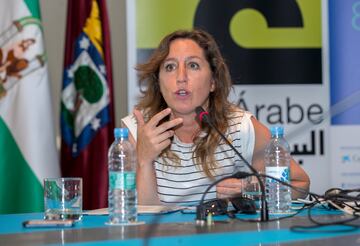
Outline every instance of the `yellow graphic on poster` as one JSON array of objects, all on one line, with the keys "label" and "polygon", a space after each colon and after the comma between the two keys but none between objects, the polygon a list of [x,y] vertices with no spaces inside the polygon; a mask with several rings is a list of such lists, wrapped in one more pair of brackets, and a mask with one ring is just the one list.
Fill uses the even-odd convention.
[{"label": "yellow graphic on poster", "polygon": [[164,36],[178,29],[190,29],[195,27],[204,29],[212,35],[219,45],[222,53],[228,62],[233,80],[235,84],[322,84],[321,15],[321,0],[220,0],[136,0],[137,50],[138,62],[144,62]]},{"label": "yellow graphic on poster", "polygon": [[[254,48],[258,47],[265,48],[278,48],[321,47],[321,21],[320,17],[321,9],[321,0],[299,0],[297,1],[303,17],[304,26],[299,28],[289,27],[269,28],[262,13],[255,9],[251,8],[245,8],[238,11],[232,18],[228,30],[223,30],[224,32],[229,31],[234,41],[240,46],[248,48]],[[136,4],[137,46],[139,48],[155,48],[163,36],[177,29],[189,29],[194,27],[194,23],[195,13],[199,4],[200,0],[137,0]],[[217,17],[222,19],[222,16]]]},{"label": "yellow graphic on poster", "polygon": [[302,48],[306,47],[317,48],[321,47],[321,23],[319,14],[321,10],[321,2],[312,0],[300,0],[302,1],[297,1],[303,17],[304,27],[275,27],[269,28],[264,17],[260,12],[253,9],[245,9],[237,13],[232,19],[229,27],[231,35],[236,43],[240,46],[248,48]]}]

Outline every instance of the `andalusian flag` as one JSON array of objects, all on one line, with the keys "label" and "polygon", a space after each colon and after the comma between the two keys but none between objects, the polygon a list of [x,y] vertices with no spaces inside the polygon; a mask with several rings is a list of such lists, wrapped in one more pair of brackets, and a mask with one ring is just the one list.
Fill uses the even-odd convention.
[{"label": "andalusian flag", "polygon": [[107,206],[107,188],[108,184],[107,151],[113,140],[113,134],[114,120],[113,113],[111,61],[110,54],[110,39],[108,21],[105,0],[73,0],[68,2],[68,12],[66,44],[63,85],[61,99],[61,127],[62,133],[61,164],[63,176],[78,177],[83,177],[83,204],[85,209],[93,209]]},{"label": "andalusian flag", "polygon": [[53,115],[52,111],[45,53],[44,49],[38,0],[13,0],[9,1],[1,0],[0,5],[0,138],[0,213],[30,212],[43,210],[43,190],[42,186],[43,178],[59,176],[58,158],[55,143]]}]

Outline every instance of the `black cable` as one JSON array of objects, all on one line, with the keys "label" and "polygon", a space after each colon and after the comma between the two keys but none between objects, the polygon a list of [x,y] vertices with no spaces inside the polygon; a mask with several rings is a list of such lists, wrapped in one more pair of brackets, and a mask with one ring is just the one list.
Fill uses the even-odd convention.
[{"label": "black cable", "polygon": [[[286,216],[277,217],[267,221],[276,221],[288,218],[293,217],[301,212],[307,208],[308,210],[308,217],[311,222],[316,225],[304,226],[291,226],[290,230],[298,232],[304,232],[308,230],[328,226],[338,225],[342,225],[350,228],[339,231],[351,231],[355,230],[359,228],[357,225],[347,224],[358,219],[359,215],[355,214],[349,219],[327,222],[322,222],[315,220],[311,212],[314,207],[319,204],[323,206],[325,209],[329,210],[329,207],[326,207],[323,205],[325,202],[332,201],[330,198],[336,197],[336,195],[328,196],[322,196],[312,192],[309,192],[303,189],[294,186],[277,178],[264,174],[259,174],[260,177],[272,179],[299,192],[309,194],[315,201],[310,204],[305,204],[296,212]],[[220,182],[227,179],[234,178],[244,178],[257,175],[252,173],[238,172],[233,175],[220,179],[211,184],[204,192],[199,204],[199,207],[202,208],[204,199],[209,190]],[[231,213],[227,215],[232,219],[248,222],[263,222],[262,220],[254,219],[242,219],[235,216]],[[202,209],[199,209],[196,213],[201,212],[201,214],[196,214],[198,219],[200,215],[200,218],[204,220],[206,215]],[[342,198],[353,199],[359,197],[354,197],[343,194],[337,195]],[[334,232],[334,230],[321,230],[321,232]]]},{"label": "black cable", "polygon": [[[325,202],[332,201],[332,200],[328,198],[342,197],[340,198],[346,198],[349,200],[353,200],[355,197],[344,194],[341,194],[329,196],[323,195],[325,196],[321,196],[317,194],[310,192],[309,192],[317,201],[313,203],[313,206],[310,206],[308,210],[308,217],[311,222],[315,224],[314,226],[308,226],[310,227],[302,226],[294,226],[289,229],[296,228],[293,230],[296,230],[300,228],[304,229],[307,228],[314,228],[323,226],[342,225],[358,228],[360,227],[356,225],[350,225],[346,223],[348,223],[358,219],[360,216],[354,213],[352,218],[324,223],[325,222],[320,222],[315,220],[311,214],[312,208],[316,205],[320,203],[321,204]],[[276,178],[263,174],[260,174],[260,176],[273,179],[280,183],[300,192],[304,191],[303,189],[296,187],[295,187],[288,183],[280,180]],[[352,192],[355,190],[349,190],[346,192]],[[323,201],[320,201],[319,198],[323,198]]]},{"label": "black cable", "polygon": [[198,222],[203,221],[205,221],[205,211],[203,211],[203,204],[206,196],[210,189],[215,186],[219,183],[223,181],[228,179],[235,178],[240,179],[252,176],[254,175],[249,173],[243,172],[238,172],[232,175],[228,176],[227,176],[217,180],[208,186],[206,190],[204,191],[198,206],[197,205],[196,214],[196,219]]},{"label": "black cable", "polygon": [[[314,202],[310,208],[309,206],[308,213],[308,217],[311,222],[315,224],[314,225],[306,226],[302,226],[296,225],[289,228],[291,231],[298,232],[310,232],[317,233],[322,232],[322,233],[326,232],[330,233],[337,232],[349,232],[357,230],[359,226],[351,224],[346,224],[353,221],[359,218],[358,216],[353,217],[349,219],[328,222],[326,223],[315,220],[312,214],[311,213],[313,207],[318,204],[318,202]],[[320,229],[324,227],[335,226],[335,225],[339,225],[344,226],[349,228],[329,230]],[[315,229],[319,229],[319,230],[313,230]]]},{"label": "black cable", "polygon": [[[217,127],[213,124],[211,120],[208,116],[208,112],[204,110],[201,106],[195,107],[195,111],[201,123],[202,121],[206,122],[211,128],[215,130],[218,134],[225,142],[237,155],[245,164],[251,171],[257,179],[260,187],[261,193],[261,200],[260,215],[260,219],[263,221],[268,221],[269,219],[269,213],[266,199],[265,194],[265,187],[263,181],[262,181],[258,172],[242,155],[230,142]],[[199,205],[203,205],[202,204],[203,199],[200,200],[201,204]]]},{"label": "black cable", "polygon": [[[307,208],[308,205],[306,204],[305,203],[302,207],[295,212],[285,216],[277,217],[273,218],[269,218],[269,222],[282,220],[285,219],[293,217],[297,215]],[[237,217],[234,218],[234,219],[245,222],[262,222],[261,220],[257,219],[244,219]]]},{"label": "black cable", "polygon": [[[240,172],[238,172],[230,176],[224,177],[214,182],[210,185],[207,188],[204,192],[197,208],[196,214],[197,218],[196,216],[197,221],[205,221],[205,216],[206,216],[203,204],[205,197],[211,188],[213,187],[224,180],[232,178],[241,178],[239,179],[246,178],[252,176],[256,176],[268,178],[275,180],[278,182],[287,186],[302,193],[306,193],[306,194],[310,193],[314,196],[319,196],[314,193],[309,192],[303,189],[296,187],[295,187],[288,183],[281,180],[265,174]],[[286,216],[277,217],[273,219],[269,219],[266,221],[274,221],[292,217],[298,214],[307,207],[306,206],[305,204],[300,210],[294,213],[292,213]],[[235,218],[243,221],[254,222],[265,222],[260,217],[260,221],[258,220],[254,220],[250,219],[246,220],[245,219]],[[233,218],[231,215],[228,217]]]},{"label": "black cable", "polygon": [[[345,198],[351,201],[355,198],[358,199],[357,197],[350,196],[345,194],[341,194],[329,196],[321,196],[317,194],[309,192],[310,196],[311,196],[316,200],[309,206],[308,213],[308,217],[311,222],[315,224],[310,226],[290,226],[290,230],[298,232],[306,232],[308,229],[310,233],[310,230],[323,227],[329,226],[340,225],[344,226],[349,227],[349,229],[337,230],[335,231],[345,231],[345,232],[357,230],[360,226],[347,223],[357,220],[360,216],[354,213],[351,218],[347,219],[327,222],[321,222],[316,220],[313,216],[311,212],[315,205],[321,204],[325,209],[329,210],[329,208],[322,205],[326,202],[333,201],[332,199],[341,197],[340,198],[344,199]],[[274,179],[274,180],[301,192],[302,189],[293,186],[276,178],[267,175],[261,174],[261,176]],[[314,232],[334,232],[334,230],[321,230],[319,231],[311,231]],[[323,199],[324,200],[320,200],[320,198]],[[355,210],[358,211],[358,208]],[[348,206],[350,205],[345,205]]]}]

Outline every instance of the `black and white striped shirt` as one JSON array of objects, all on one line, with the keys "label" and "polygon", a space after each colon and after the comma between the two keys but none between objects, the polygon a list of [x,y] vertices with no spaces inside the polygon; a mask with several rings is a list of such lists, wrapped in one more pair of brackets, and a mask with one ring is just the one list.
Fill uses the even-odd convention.
[{"label": "black and white striped shirt", "polygon": [[[175,135],[170,148],[180,159],[180,165],[175,164],[169,159],[164,160],[163,157],[158,157],[154,163],[158,188],[158,194],[161,201],[166,204],[179,204],[188,205],[197,204],[206,188],[213,182],[202,170],[195,162],[195,156],[193,156],[194,148],[194,144],[181,142]],[[252,157],[255,141],[254,129],[250,117],[253,115],[240,109],[232,115],[229,127],[225,134],[228,139],[250,164]],[[221,142],[215,152],[215,159],[218,165],[212,170],[215,180],[232,174],[237,171],[246,170],[246,166],[243,162],[226,143]],[[132,136],[136,136],[136,122],[133,117],[129,116],[123,119],[123,121],[130,131]],[[206,196],[206,199],[211,199],[216,197],[216,189],[214,186]]]}]

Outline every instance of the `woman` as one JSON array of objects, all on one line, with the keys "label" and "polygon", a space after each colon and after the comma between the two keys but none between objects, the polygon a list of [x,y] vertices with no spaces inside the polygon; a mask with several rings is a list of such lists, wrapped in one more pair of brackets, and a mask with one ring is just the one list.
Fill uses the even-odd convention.
[{"label": "woman", "polygon": [[[195,108],[201,106],[207,111],[214,124],[232,143],[255,168],[260,171],[264,171],[263,150],[270,138],[270,134],[267,128],[258,121],[250,114],[230,103],[228,97],[231,86],[231,78],[227,67],[215,41],[208,33],[200,30],[177,31],[166,36],[161,42],[147,63],[138,66],[139,77],[143,90],[143,96],[132,115],[123,119],[123,123],[130,129],[132,142],[136,144],[138,161],[137,172],[137,187],[139,204],[149,204],[174,203],[191,204],[199,201],[204,190],[215,180],[246,168],[242,160],[222,141],[217,133],[206,125],[202,125],[196,118]],[[238,195],[242,190],[242,181],[235,179],[230,179],[222,182],[209,192],[206,198],[224,198]],[[309,177],[295,161],[291,160],[291,176],[292,184],[305,190],[309,189]],[[293,198],[307,196],[293,191]]]}]

